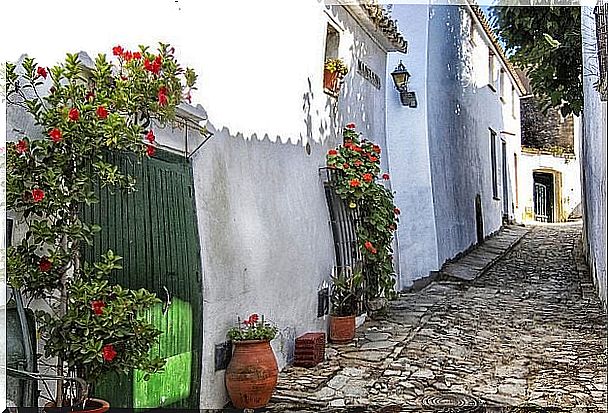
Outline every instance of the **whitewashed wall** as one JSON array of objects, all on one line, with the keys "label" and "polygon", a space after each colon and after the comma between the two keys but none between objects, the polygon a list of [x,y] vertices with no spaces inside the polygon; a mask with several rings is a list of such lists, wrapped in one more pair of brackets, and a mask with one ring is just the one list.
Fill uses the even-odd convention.
[{"label": "whitewashed wall", "polygon": [[[495,72],[505,69],[505,90],[502,97],[498,82],[494,91],[489,87],[488,49],[493,46],[477,21],[472,37],[468,37],[472,14],[464,7],[450,6],[394,5],[393,12],[411,43],[408,56],[390,55],[388,73],[401,58],[412,73],[411,89],[417,93],[419,104],[417,109],[400,107],[395,91],[387,91],[387,125],[393,188],[396,192],[397,205],[402,209],[402,225],[399,233],[400,281],[405,286],[439,268],[447,260],[468,248],[477,241],[474,206],[476,194],[481,194],[485,236],[499,229],[502,223],[503,207],[501,138],[506,142],[509,203],[505,212],[512,219],[515,215],[515,176],[514,155],[520,153],[519,93],[517,87],[514,97],[511,91],[515,81],[508,74],[498,56],[495,60]],[[490,128],[496,132],[498,191],[499,199],[493,198],[490,156]],[[510,105],[514,98],[514,111]]]},{"label": "whitewashed wall", "polygon": [[[302,5],[281,9],[283,21],[296,22],[296,27],[284,30],[282,36],[298,52],[283,57],[284,49],[276,43],[276,33],[239,28],[251,46],[265,44],[274,56],[258,56],[255,60],[257,78],[255,87],[241,83],[239,95],[247,101],[247,107],[241,107],[236,95],[236,106],[221,107],[224,92],[210,93],[205,102],[214,136],[194,158],[195,189],[203,268],[204,328],[201,408],[220,408],[226,401],[223,371],[214,372],[213,353],[215,345],[226,340],[226,333],[236,320],[253,312],[264,314],[279,326],[280,336],[272,342],[281,368],[293,355],[294,338],[308,331],[325,331],[325,320],[317,317],[317,291],[329,278],[335,260],[329,217],[319,168],[325,166],[325,153],[340,140],[339,131],[346,122],[355,122],[364,135],[384,146],[385,123],[384,106],[384,87],[379,91],[352,69],[347,76],[338,101],[322,92],[322,79],[326,28],[329,21],[341,33],[340,55],[351,68],[359,57],[376,73],[384,74],[386,55],[342,8],[327,9],[312,1],[301,11]],[[225,79],[222,68],[226,64],[217,56],[211,56],[202,66],[209,76]],[[261,15],[255,23],[256,27],[274,24],[275,18]],[[266,119],[243,123],[241,117],[248,117],[251,110]],[[277,59],[288,63],[280,73],[276,72]],[[215,37],[220,43],[223,38],[221,27],[216,27]],[[229,44],[217,48],[231,55]],[[310,143],[310,155],[306,151],[306,143]]]},{"label": "whitewashed wall", "polygon": [[583,62],[584,108],[582,123],[581,156],[583,190],[584,222],[584,244],[595,283],[605,308],[607,307],[606,244],[607,240],[606,225],[607,198],[606,187],[607,168],[608,114],[608,103],[601,100],[593,85],[598,79],[598,73],[595,22],[592,7],[582,7]]}]

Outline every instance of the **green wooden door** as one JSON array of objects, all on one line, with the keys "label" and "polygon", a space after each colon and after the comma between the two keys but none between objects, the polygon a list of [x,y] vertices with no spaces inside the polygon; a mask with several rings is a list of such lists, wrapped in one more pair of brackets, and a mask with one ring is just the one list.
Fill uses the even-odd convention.
[{"label": "green wooden door", "polygon": [[138,408],[173,407],[198,409],[199,402],[202,338],[202,306],[200,270],[200,257],[194,201],[191,167],[183,158],[159,151],[157,157],[140,160],[126,155],[108,155],[108,160],[137,179],[137,191],[129,194],[118,192],[112,193],[107,189],[99,189],[99,203],[85,209],[83,214],[85,222],[101,224],[102,230],[95,238],[93,247],[85,250],[85,258],[90,261],[109,249],[123,257],[123,269],[115,272],[112,281],[130,288],[145,288],[156,294],[164,302],[144,315],[163,332],[155,353],[168,359],[163,373],[156,374],[146,382],[137,370],[126,376],[108,377],[94,389],[97,396],[107,399],[113,407]]}]

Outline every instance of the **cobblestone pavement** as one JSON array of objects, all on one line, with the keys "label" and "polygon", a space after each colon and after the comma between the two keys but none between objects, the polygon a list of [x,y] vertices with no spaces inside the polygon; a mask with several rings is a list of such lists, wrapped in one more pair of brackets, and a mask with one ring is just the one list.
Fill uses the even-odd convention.
[{"label": "cobblestone pavement", "polygon": [[289,367],[282,372],[269,411],[346,411],[393,412],[462,406],[463,410],[449,408],[443,411],[541,411],[552,407],[565,411],[594,412],[607,411],[607,379],[606,316],[597,298],[587,270],[579,256],[580,224],[535,226],[515,247],[473,282],[436,281],[421,291],[404,294],[392,303],[386,315],[380,319],[368,321],[357,332],[356,342],[349,345],[329,345],[326,351],[326,361],[312,369]]}]

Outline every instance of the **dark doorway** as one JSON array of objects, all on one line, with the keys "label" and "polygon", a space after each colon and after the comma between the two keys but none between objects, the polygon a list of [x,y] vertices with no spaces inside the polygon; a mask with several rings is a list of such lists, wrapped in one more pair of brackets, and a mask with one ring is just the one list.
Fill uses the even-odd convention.
[{"label": "dark doorway", "polygon": [[507,146],[505,140],[501,141],[502,159],[502,181],[503,203],[503,218],[508,220],[509,212],[509,205],[510,201],[509,199],[508,176],[508,172],[507,167],[508,169],[507,156]]},{"label": "dark doorway", "polygon": [[477,194],[475,200],[475,212],[476,222],[477,242],[478,244],[483,242],[484,238],[483,216],[482,207],[482,203],[480,194]]},{"label": "dark doorway", "polygon": [[533,195],[534,199],[534,206],[535,220],[542,222],[554,222],[553,216],[554,206],[554,179],[553,174],[544,172],[533,172],[534,187],[534,191]]}]

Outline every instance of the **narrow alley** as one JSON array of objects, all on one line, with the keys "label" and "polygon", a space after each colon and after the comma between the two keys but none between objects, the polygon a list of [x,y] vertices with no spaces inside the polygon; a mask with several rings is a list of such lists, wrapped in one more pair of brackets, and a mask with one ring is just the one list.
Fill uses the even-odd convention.
[{"label": "narrow alley", "polygon": [[343,346],[328,345],[325,363],[310,369],[289,367],[281,373],[270,411],[342,411],[352,405],[354,411],[396,412],[422,408],[461,407],[466,411],[489,411],[502,407],[557,407],[570,411],[576,406],[581,411],[607,411],[606,390],[606,316],[597,297],[580,249],[581,224],[569,224],[533,226],[520,242],[479,277],[469,282],[447,280],[435,281],[421,291],[404,294],[392,304],[388,313],[380,320],[368,321],[359,329],[355,343]]}]

